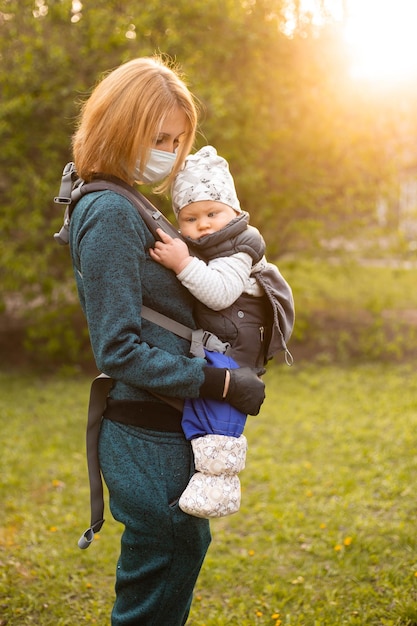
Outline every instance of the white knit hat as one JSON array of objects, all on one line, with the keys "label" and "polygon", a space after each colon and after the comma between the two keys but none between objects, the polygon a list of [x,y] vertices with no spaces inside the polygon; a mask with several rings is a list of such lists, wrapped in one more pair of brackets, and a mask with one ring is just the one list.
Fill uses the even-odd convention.
[{"label": "white knit hat", "polygon": [[187,157],[183,169],[178,172],[172,187],[172,197],[173,209],[177,217],[181,209],[191,203],[206,200],[218,201],[231,207],[240,214],[241,209],[227,161],[218,155],[216,149],[207,145],[194,154]]}]

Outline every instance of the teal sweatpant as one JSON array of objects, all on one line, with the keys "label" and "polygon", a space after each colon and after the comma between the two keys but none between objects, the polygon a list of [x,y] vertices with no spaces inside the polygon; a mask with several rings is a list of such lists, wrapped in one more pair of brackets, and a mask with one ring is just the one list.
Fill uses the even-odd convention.
[{"label": "teal sweatpant", "polygon": [[178,500],[194,471],[192,449],[181,433],[166,433],[130,426],[104,419],[100,433],[99,452],[101,469],[110,494],[110,506],[113,517],[124,525],[116,576],[116,598],[112,613],[112,626],[183,626],[186,622],[190,609],[194,587],[211,539],[208,520],[187,515],[178,508]]}]

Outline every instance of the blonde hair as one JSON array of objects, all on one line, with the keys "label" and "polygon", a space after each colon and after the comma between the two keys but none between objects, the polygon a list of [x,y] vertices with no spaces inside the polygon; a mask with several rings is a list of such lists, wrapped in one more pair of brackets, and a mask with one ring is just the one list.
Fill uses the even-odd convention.
[{"label": "blonde hair", "polygon": [[156,190],[163,191],[168,189],[193,145],[197,126],[197,108],[193,97],[175,69],[168,66],[159,56],[134,59],[122,65],[108,74],[95,88],[89,98],[82,107],[78,128],[73,138],[73,151],[75,165],[79,176],[88,182],[97,173],[116,176],[133,185],[136,162],[140,153],[140,167],[142,171],[148,159],[149,154],[166,116],[171,114],[178,106],[185,112],[187,127],[177,150],[178,155],[173,170],[169,176]]}]

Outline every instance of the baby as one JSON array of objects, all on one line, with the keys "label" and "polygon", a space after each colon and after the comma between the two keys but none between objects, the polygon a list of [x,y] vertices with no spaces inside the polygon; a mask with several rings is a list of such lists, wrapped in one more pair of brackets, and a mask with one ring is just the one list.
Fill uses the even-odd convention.
[{"label": "baby", "polygon": [[[173,207],[183,239],[173,238],[159,230],[160,240],[150,252],[152,258],[175,272],[177,277],[196,299],[194,317],[199,327],[214,334],[226,344],[225,355],[206,351],[206,359],[212,366],[233,368],[244,366],[255,367],[261,374],[270,354],[269,350],[276,320],[273,308],[258,278],[273,269],[290,290],[278,270],[264,259],[265,242],[257,229],[249,225],[249,215],[241,209],[227,162],[210,145],[187,157],[184,167],[177,175],[172,188]],[[196,470],[178,504],[185,512],[200,517],[218,517],[237,512],[240,506],[240,482],[237,475],[245,466],[247,442],[243,433],[246,417],[225,403],[208,400],[186,400],[182,423],[186,438],[192,443]],[[287,350],[283,333],[279,327],[281,342],[279,349]]]}]

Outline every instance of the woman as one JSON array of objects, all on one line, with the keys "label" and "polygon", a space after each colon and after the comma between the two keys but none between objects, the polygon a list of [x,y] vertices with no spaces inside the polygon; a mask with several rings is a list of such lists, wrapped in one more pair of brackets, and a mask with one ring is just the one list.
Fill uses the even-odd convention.
[{"label": "woman", "polygon": [[[192,317],[192,297],[176,278],[174,273],[152,260],[148,251],[156,243],[134,206],[124,197],[107,190],[88,194],[78,202],[71,217],[70,246],[80,302],[86,316],[97,368],[115,380],[102,424],[99,447],[101,469],[110,494],[110,507],[114,518],[124,525],[116,577],[116,599],[112,613],[112,626],[179,626],[185,624],[190,608],[193,589],[210,541],[209,521],[187,515],[178,508],[178,500],[194,471],[191,449],[181,430],[181,412],[161,400],[160,395],[173,398],[206,397],[225,400],[245,413],[257,414],[264,397],[264,384],[249,367],[231,371],[208,367],[205,359],[189,357],[189,343],[166,330],[141,318],[141,306],[146,305],[188,326],[195,327]],[[73,142],[74,161],[79,176],[86,181],[105,176],[117,177],[132,186],[135,182],[159,183],[158,191],[167,190],[194,143],[197,121],[196,109],[192,96],[178,75],[158,58],[142,58],[128,62],[107,75],[97,86],[83,107]]]}]

